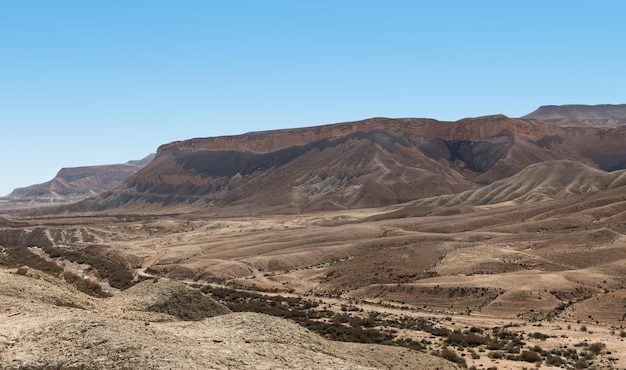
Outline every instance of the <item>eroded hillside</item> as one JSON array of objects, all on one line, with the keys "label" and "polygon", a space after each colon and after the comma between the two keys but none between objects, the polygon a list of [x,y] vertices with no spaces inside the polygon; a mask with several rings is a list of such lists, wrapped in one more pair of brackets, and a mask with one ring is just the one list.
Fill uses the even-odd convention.
[{"label": "eroded hillside", "polygon": [[123,208],[126,212],[175,210],[181,206],[227,208],[229,212],[241,214],[293,213],[375,207],[401,203],[416,199],[455,193],[479,187],[511,176],[532,164],[552,160],[568,160],[610,171],[623,168],[626,161],[626,128],[563,127],[530,120],[512,119],[500,115],[445,122],[421,119],[376,119],[307,128],[253,133],[237,136],[186,140],[161,146],[154,161],[126,181],[125,185],[113,191],[73,206],[74,211],[101,211]]}]

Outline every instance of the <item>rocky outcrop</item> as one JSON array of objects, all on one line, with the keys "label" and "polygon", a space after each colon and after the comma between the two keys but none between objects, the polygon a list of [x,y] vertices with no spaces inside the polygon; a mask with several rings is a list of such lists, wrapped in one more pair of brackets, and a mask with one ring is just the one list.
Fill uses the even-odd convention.
[{"label": "rocky outcrop", "polygon": [[247,212],[295,212],[390,205],[417,199],[474,189],[513,175],[532,164],[552,160],[569,160],[610,171],[626,167],[626,128],[563,127],[525,119],[512,119],[502,115],[442,122],[426,119],[401,119],[375,118],[367,120],[306,128],[259,132],[235,136],[194,139],[162,145],[153,161],[128,179],[122,187],[74,206],[74,210],[105,210],[119,207],[148,209],[187,204],[205,207],[228,207]]}]

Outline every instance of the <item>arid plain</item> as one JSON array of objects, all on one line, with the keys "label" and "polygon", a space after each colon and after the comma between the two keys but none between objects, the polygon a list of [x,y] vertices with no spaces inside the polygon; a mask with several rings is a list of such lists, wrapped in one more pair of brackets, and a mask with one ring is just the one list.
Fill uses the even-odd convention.
[{"label": "arid plain", "polygon": [[[222,162],[233,142],[223,143],[202,160],[195,157],[208,150],[203,142],[187,142],[161,147],[155,161],[129,178],[123,187],[76,204],[58,205],[24,204],[19,211],[9,204],[1,221],[2,270],[0,352],[2,367],[133,368],[429,368],[466,367],[509,369],[565,367],[572,368],[626,368],[626,172],[620,168],[623,152],[616,148],[615,160],[607,154],[608,140],[601,149],[580,144],[579,130],[498,116],[458,123],[445,135],[420,121],[418,127],[432,136],[405,142],[394,125],[393,134],[360,134],[365,124],[352,124],[350,133],[343,126],[317,130],[316,142],[292,133],[265,133],[244,140],[257,154],[242,154],[228,166]],[[112,285],[111,297],[93,297],[102,288],[85,286],[53,266],[62,266],[81,280],[98,281],[105,291]],[[287,139],[297,141],[286,149],[266,148],[260,158],[261,146]],[[613,147],[624,130],[617,126],[610,142]],[[470,130],[466,139],[458,137],[459,127]],[[206,163],[219,163],[222,168],[206,167]],[[376,121],[376,131],[386,124]],[[418,165],[408,168],[412,157]]]}]

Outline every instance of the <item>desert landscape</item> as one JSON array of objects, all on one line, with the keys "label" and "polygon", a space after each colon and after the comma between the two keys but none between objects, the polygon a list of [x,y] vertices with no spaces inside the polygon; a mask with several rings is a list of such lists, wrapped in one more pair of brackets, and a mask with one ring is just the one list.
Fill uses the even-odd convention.
[{"label": "desert landscape", "polygon": [[0,367],[10,369],[97,369],[124,368],[169,369],[215,368],[416,369],[626,368],[626,105],[547,106],[519,119],[498,115],[444,122],[428,119],[379,118],[297,129],[258,132],[235,136],[191,139],[162,145],[154,157],[120,183],[74,202],[1,199],[0,230]]}]

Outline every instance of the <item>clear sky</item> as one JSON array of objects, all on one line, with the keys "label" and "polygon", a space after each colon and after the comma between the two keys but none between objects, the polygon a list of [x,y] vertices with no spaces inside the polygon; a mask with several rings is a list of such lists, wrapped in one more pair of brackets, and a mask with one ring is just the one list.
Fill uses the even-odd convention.
[{"label": "clear sky", "polygon": [[517,118],[545,104],[626,104],[626,1],[442,1],[327,1],[93,0],[0,0],[0,195],[6,195],[15,188],[49,181],[61,167],[118,163],[144,157],[165,143],[190,138],[237,134],[253,131],[317,125],[377,117],[426,117],[446,120],[500,113]]}]

